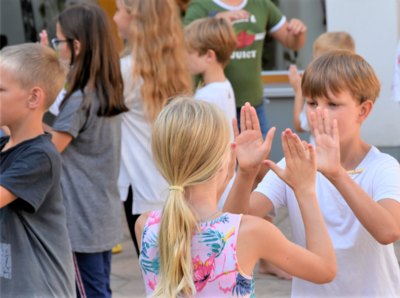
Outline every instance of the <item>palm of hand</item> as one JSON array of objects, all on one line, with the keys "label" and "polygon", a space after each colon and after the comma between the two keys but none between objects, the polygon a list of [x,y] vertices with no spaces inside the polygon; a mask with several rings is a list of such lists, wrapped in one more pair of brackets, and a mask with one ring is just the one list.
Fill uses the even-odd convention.
[{"label": "palm of hand", "polygon": [[259,131],[252,130],[248,130],[243,132],[235,138],[235,142],[237,146],[237,157],[239,161],[241,168],[252,168],[260,166],[261,164],[266,158],[268,154],[268,150],[263,145],[264,141]]},{"label": "palm of hand", "polygon": [[336,173],[339,169],[338,165],[340,165],[340,153],[339,148],[334,139],[330,136],[326,134],[321,134],[316,137],[316,152],[318,171],[327,176],[331,175]]}]

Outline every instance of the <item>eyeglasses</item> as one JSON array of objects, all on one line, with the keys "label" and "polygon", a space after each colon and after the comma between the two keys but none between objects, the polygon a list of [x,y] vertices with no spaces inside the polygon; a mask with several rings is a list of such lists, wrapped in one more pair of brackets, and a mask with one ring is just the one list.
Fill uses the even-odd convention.
[{"label": "eyeglasses", "polygon": [[62,40],[55,38],[53,39],[52,40],[52,44],[54,48],[54,49],[58,51],[61,43],[64,42],[68,42],[72,40],[68,39]]}]

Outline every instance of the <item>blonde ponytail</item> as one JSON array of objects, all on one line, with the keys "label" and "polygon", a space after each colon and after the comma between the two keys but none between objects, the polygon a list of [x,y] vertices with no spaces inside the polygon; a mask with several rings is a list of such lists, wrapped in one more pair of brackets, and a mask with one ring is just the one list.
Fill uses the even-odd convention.
[{"label": "blonde ponytail", "polygon": [[190,207],[188,200],[190,193],[190,186],[205,183],[214,177],[218,172],[229,149],[230,137],[230,127],[227,119],[221,110],[215,105],[190,98],[176,98],[161,111],[154,124],[152,135],[152,150],[158,169],[171,186],[168,197],[163,209],[158,237],[160,260],[160,273],[156,288],[151,297],[166,297],[175,298],[179,295],[190,297],[196,294],[196,289],[194,284],[191,251],[191,244],[193,232],[198,226],[198,217]]}]

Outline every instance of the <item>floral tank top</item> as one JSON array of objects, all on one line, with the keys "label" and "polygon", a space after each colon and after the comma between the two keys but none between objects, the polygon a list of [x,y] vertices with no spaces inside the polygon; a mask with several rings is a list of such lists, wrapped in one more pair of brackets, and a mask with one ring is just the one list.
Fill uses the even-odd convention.
[{"label": "floral tank top", "polygon": [[[236,254],[236,246],[238,231],[242,216],[228,213],[225,213],[220,217],[212,221],[200,224],[201,234],[197,231],[194,232],[191,248],[192,252],[193,274],[194,282],[197,293],[195,297],[239,297],[254,298],[254,280],[253,276],[249,276],[242,272],[237,261]],[[160,268],[158,241],[158,235],[162,211],[151,212],[142,233],[142,246],[139,261],[141,267],[146,289],[146,295],[150,296],[157,284],[157,280]]]}]

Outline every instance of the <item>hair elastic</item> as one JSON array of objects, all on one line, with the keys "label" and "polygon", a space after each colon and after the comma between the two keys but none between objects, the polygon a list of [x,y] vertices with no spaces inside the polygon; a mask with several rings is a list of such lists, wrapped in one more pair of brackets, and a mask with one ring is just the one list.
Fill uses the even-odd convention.
[{"label": "hair elastic", "polygon": [[171,186],[170,185],[169,190],[178,190],[182,192],[184,192],[184,188],[177,186]]}]

